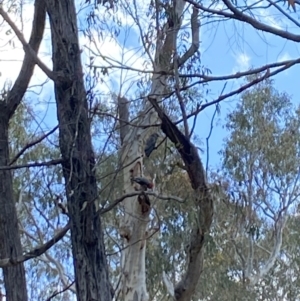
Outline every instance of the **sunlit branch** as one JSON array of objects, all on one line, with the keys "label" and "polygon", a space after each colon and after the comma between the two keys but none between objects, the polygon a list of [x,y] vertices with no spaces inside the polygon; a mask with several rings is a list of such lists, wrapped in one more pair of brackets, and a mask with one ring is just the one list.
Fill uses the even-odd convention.
[{"label": "sunlit branch", "polygon": [[198,51],[199,47],[199,40],[200,32],[199,34],[200,28],[200,22],[198,22],[198,15],[199,11],[197,8],[193,7],[193,11],[191,17],[191,24],[192,38],[192,42],[190,48],[182,55],[183,56],[178,58],[178,66],[179,68],[190,58]]}]

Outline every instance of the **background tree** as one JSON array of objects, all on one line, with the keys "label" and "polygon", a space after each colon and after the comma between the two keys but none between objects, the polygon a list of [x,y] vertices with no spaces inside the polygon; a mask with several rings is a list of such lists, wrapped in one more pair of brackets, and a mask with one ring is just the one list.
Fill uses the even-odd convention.
[{"label": "background tree", "polygon": [[[299,129],[299,107],[295,108],[287,94],[278,92],[271,81],[266,80],[243,94],[234,111],[228,114],[226,127],[230,130],[222,151],[223,159],[222,174],[218,173],[213,176],[216,182],[212,188],[216,199],[214,224],[212,230],[212,239],[209,243],[209,252],[206,257],[207,269],[203,273],[203,282],[206,278],[205,273],[211,274],[215,268],[217,283],[206,283],[200,291],[202,297],[220,300],[226,295],[228,300],[234,300],[240,298],[247,300],[259,299],[270,300],[278,298],[286,298],[288,293],[286,275],[297,274],[295,270],[289,270],[290,262],[288,255],[288,249],[293,246],[284,243],[285,239],[290,240],[286,226],[297,219],[293,214],[298,207],[299,185],[298,173],[299,165],[299,137],[297,133]],[[231,295],[232,287],[235,293]],[[219,271],[224,270],[224,275]],[[207,290],[207,295],[203,294]]]}]

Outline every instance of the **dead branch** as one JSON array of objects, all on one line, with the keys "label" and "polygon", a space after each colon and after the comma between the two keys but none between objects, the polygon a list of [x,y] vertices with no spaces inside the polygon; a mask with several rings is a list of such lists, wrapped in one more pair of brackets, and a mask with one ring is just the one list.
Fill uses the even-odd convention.
[{"label": "dead branch", "polygon": [[75,281],[72,281],[69,285],[65,286],[62,290],[54,292],[53,294],[46,299],[46,301],[49,301],[58,295],[63,293],[71,288],[72,285],[74,285]]}]

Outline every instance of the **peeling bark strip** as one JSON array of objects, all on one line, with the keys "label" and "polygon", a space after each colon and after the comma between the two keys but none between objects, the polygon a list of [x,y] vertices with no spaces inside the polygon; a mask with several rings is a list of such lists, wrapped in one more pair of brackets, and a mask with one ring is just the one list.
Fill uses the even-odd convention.
[{"label": "peeling bark strip", "polygon": [[[94,166],[95,162],[91,141],[90,124],[88,117],[88,108],[83,80],[83,76],[78,38],[75,7],[73,0],[45,0],[47,12],[49,16],[51,29],[52,45],[53,73],[61,75],[55,82],[55,93],[59,126],[59,142],[63,161],[62,165],[66,188],[69,214],[71,225],[71,236],[77,296],[77,300],[82,301],[100,300],[111,301],[111,295],[101,222],[99,214],[96,214],[96,209],[94,203],[98,193]],[[81,210],[85,202],[89,204],[85,209]]]},{"label": "peeling bark strip", "polygon": [[195,193],[195,206],[197,207],[198,215],[198,219],[192,230],[190,237],[190,244],[188,250],[188,266],[185,274],[175,288],[175,298],[179,301],[189,301],[191,298],[197,286],[202,269],[203,261],[203,248],[205,235],[209,232],[211,226],[213,214],[213,201],[207,187],[205,172],[196,148],[192,143],[177,127],[163,111],[159,106],[156,99],[152,97],[148,97],[148,99],[155,109],[162,122],[161,129],[174,144],[181,156],[190,179],[191,185]]}]

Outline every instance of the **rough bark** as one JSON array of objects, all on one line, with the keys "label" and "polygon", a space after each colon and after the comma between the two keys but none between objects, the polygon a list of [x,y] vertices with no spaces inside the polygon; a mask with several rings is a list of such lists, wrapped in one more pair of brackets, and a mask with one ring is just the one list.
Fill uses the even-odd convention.
[{"label": "rough bark", "polygon": [[104,300],[111,300],[111,295],[102,229],[100,217],[96,210],[94,202],[98,196],[95,172],[95,162],[90,133],[90,121],[88,117],[88,108],[83,80],[83,76],[78,38],[78,33],[74,0],[59,1],[55,0],[46,0],[46,7],[50,22],[52,43],[53,72],[59,75],[59,79],[55,81],[55,93],[59,126],[59,142],[63,161],[62,165],[65,182],[70,222],[72,249],[73,254],[77,295],[77,300],[81,301]]},{"label": "rough bark", "polygon": [[[0,252],[1,258],[11,258],[13,261],[23,255],[18,224],[18,219],[15,204],[11,171],[9,170],[0,170]],[[9,121],[20,103],[26,91],[34,69],[35,63],[30,54],[25,53],[23,63],[20,72],[12,88],[8,93],[7,98],[0,103],[0,166],[5,166],[9,165],[9,139],[8,135]],[[6,300],[12,301],[27,300],[27,293],[25,273],[23,262],[13,266],[9,266],[3,267],[3,272],[6,295]],[[37,53],[43,36],[45,24],[45,10],[43,0],[35,0],[35,9],[31,34],[29,42],[30,47]]]},{"label": "rough bark", "polygon": [[[18,226],[18,221],[13,191],[13,187],[11,171],[0,171],[0,182],[1,184],[0,193],[0,254],[1,258],[5,258],[9,257],[16,258],[22,255],[22,248]],[[20,264],[12,267],[4,267],[3,269],[4,281],[6,293],[6,299],[12,301],[27,300],[27,293],[24,265]],[[8,125],[9,121],[6,110],[2,111],[0,105],[0,165],[3,166],[8,165],[9,159]]]}]

